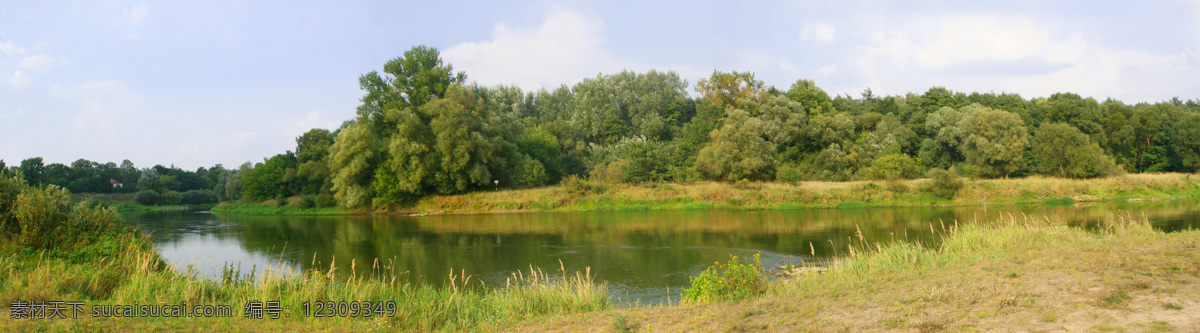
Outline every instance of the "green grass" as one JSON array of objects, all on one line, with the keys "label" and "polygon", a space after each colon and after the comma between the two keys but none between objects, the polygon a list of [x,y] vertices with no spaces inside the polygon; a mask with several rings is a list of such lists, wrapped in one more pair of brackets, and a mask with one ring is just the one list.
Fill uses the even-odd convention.
[{"label": "green grass", "polygon": [[287,206],[281,206],[268,204],[228,202],[223,202],[212,207],[210,211],[234,214],[257,215],[322,215],[351,214],[355,212],[335,207],[313,208],[298,208]]},{"label": "green grass", "polygon": [[[414,213],[529,212],[536,211],[657,210],[736,209],[762,210],[777,209],[834,208],[854,209],[880,207],[1034,203],[1058,205],[1069,205],[1079,202],[1175,198],[1200,194],[1200,183],[1183,174],[1132,174],[1106,178],[1081,180],[1039,177],[981,180],[967,180],[953,198],[942,198],[932,193],[930,180],[924,179],[890,181],[886,187],[863,181],[846,182],[752,183],[697,182],[691,183],[610,184],[575,178],[561,185],[515,190],[483,191],[457,195],[435,195],[425,197],[405,206],[377,207],[375,212]],[[897,191],[901,186],[907,190]]]}]

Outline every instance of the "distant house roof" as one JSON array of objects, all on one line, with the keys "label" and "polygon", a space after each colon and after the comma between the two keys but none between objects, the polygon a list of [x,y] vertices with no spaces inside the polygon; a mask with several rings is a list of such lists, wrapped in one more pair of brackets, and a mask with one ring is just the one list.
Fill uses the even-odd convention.
[{"label": "distant house roof", "polygon": [[114,179],[110,179],[109,182],[111,184],[121,184],[121,182]]}]

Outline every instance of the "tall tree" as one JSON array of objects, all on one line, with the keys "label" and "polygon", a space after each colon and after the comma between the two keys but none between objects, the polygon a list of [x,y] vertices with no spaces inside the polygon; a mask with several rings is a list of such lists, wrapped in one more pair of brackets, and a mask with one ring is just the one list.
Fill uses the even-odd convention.
[{"label": "tall tree", "polygon": [[1035,161],[1036,170],[1040,173],[1053,176],[1077,178],[1088,178],[1107,175],[1116,171],[1116,167],[1108,157],[1104,155],[1098,144],[1091,142],[1089,137],[1071,125],[1063,123],[1044,123],[1039,128],[1034,136],[1032,151]]},{"label": "tall tree", "polygon": [[[812,80],[801,79],[795,82],[786,93],[786,96],[793,101],[800,103],[809,114],[814,116],[826,113],[835,112],[832,101],[827,93],[816,85]],[[870,94],[869,88],[864,94]]]},{"label": "tall tree", "polygon": [[381,139],[372,130],[369,124],[362,122],[353,122],[340,131],[329,151],[329,164],[333,173],[332,186],[336,199],[341,206],[349,208],[356,208],[365,206],[370,203],[374,193],[374,187],[376,167],[380,160],[384,157],[380,143]]},{"label": "tall tree", "polygon": [[358,109],[359,119],[370,123],[378,129],[386,129],[390,123],[384,116],[388,109],[416,108],[436,98],[443,96],[447,88],[451,85],[465,83],[466,73],[460,72],[455,73],[452,66],[443,62],[437,49],[424,46],[417,46],[405,52],[403,57],[393,59],[384,64],[383,76],[374,70],[360,77],[360,86],[367,94],[361,98],[362,104]]},{"label": "tall tree", "polygon": [[733,71],[729,73],[714,71],[710,77],[698,81],[695,90],[705,98],[720,106],[736,106],[737,101],[745,99],[757,101],[767,97],[767,90],[763,81],[756,80],[754,73]]},{"label": "tall tree", "polygon": [[723,125],[711,134],[712,139],[709,145],[701,149],[697,158],[695,168],[708,177],[733,181],[742,180],[764,180],[772,178],[775,173],[776,160],[772,156],[776,146],[764,138],[766,125],[758,117],[751,117],[749,113],[740,109],[732,109],[727,112],[727,117],[722,120]]},{"label": "tall tree", "polygon": [[967,164],[974,167],[981,176],[990,177],[1006,177],[1020,168],[1023,162],[1024,152],[1028,145],[1028,132],[1019,115],[1010,112],[988,108],[978,104],[973,104],[963,108],[964,117],[959,123],[959,130],[964,136],[961,149]]}]

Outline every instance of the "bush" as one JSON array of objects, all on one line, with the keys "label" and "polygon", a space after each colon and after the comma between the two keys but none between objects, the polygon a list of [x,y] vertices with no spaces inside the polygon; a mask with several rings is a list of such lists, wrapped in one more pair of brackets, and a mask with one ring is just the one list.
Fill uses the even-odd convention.
[{"label": "bush", "polygon": [[781,182],[792,183],[796,183],[805,180],[805,176],[803,170],[797,166],[789,163],[783,165],[776,170],[776,180]]},{"label": "bush", "polygon": [[743,299],[761,294],[766,289],[765,278],[761,272],[760,254],[755,254],[753,260],[747,259],[740,259],[733,255],[727,263],[715,263],[698,276],[691,280],[691,287],[683,290],[682,297],[685,302],[696,303],[703,303],[717,301],[730,301]]},{"label": "bush", "polygon": [[139,204],[146,205],[158,205],[162,203],[162,199],[158,192],[151,190],[145,190],[137,192],[134,196],[134,200]]},{"label": "bush", "polygon": [[211,190],[192,190],[182,193],[181,203],[190,205],[214,203],[218,201],[215,193]]},{"label": "bush", "polygon": [[287,206],[293,208],[298,208],[302,209],[313,208],[315,205],[315,197],[311,195],[307,195],[303,196],[295,196],[288,198],[287,202]]},{"label": "bush", "polygon": [[514,180],[518,186],[525,187],[532,187],[543,186],[549,182],[549,178],[545,169],[541,162],[532,158],[528,154],[524,156],[517,168],[514,176]]},{"label": "bush", "polygon": [[336,205],[337,203],[333,195],[329,194],[320,194],[315,197],[314,205],[318,208],[332,207]]},{"label": "bush", "polygon": [[178,192],[172,191],[168,191],[162,195],[162,203],[169,205],[176,205],[181,204],[182,200],[182,194]]},{"label": "bush", "polygon": [[[28,185],[23,179],[12,176],[0,176],[0,240],[36,250],[51,250],[51,254],[59,254],[93,245],[129,229],[125,228],[119,214],[112,207],[105,207],[89,202],[70,203],[69,192],[63,188],[53,185],[36,187]],[[120,251],[106,251],[104,255],[114,255]]]},{"label": "bush", "polygon": [[911,178],[919,174],[919,167],[916,161],[910,156],[903,154],[889,154],[876,158],[872,166],[876,174],[871,178],[876,179],[904,179]]},{"label": "bush", "polygon": [[964,182],[961,177],[951,172],[941,169],[935,168],[930,170],[926,173],[926,177],[930,179],[929,191],[937,196],[949,199],[954,197],[960,189],[964,186]]},{"label": "bush", "polygon": [[623,181],[626,177],[624,170],[629,164],[629,160],[625,159],[621,159],[610,163],[599,163],[594,166],[589,175],[589,179],[594,181],[611,184]]},{"label": "bush", "polygon": [[284,194],[280,193],[275,196],[274,202],[277,206],[282,207],[286,206],[288,203],[287,197]]},{"label": "bush", "polygon": [[603,193],[606,189],[606,187],[580,178],[574,175],[569,175],[563,179],[561,183],[563,187],[569,195],[580,196],[588,194],[596,194]]}]

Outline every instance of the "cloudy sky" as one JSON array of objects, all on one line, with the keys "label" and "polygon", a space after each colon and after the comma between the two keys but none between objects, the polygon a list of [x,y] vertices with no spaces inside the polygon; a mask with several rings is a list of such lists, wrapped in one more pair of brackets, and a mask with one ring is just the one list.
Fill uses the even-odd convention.
[{"label": "cloudy sky", "polygon": [[436,46],[453,66],[480,84],[515,84],[525,89],[552,88],[602,73],[630,70],[674,70],[692,83],[716,70],[754,71],[758,78],[783,89],[799,78],[811,79],[830,93],[857,96],[866,87],[879,94],[920,93],[935,85],[959,91],[1017,92],[1028,99],[1066,90],[1101,99],[1112,97],[1129,103],[1200,97],[1200,1],[1010,1],[996,2],[926,1],[903,3],[876,1],[772,1],[728,3],[615,1],[364,2],[230,1],[0,1],[0,158],[10,165],[38,155],[48,162],[69,163],[79,158],[105,162],[129,159],[141,168],[161,163],[188,169],[220,163],[231,166],[294,149],[294,138],[311,128],[333,128],[353,116],[361,94],[356,79],[416,45]]}]

